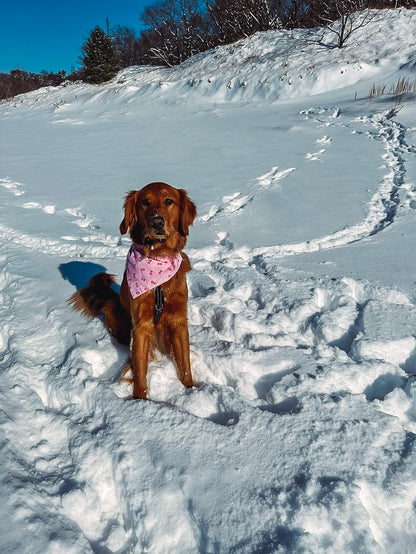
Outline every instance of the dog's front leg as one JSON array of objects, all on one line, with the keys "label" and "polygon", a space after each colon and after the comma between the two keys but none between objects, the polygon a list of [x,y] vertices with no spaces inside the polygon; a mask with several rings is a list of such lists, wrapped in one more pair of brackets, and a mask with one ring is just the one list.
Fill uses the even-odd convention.
[{"label": "dog's front leg", "polygon": [[147,373],[149,356],[150,338],[150,325],[137,324],[133,331],[132,354],[132,363],[133,385],[133,397],[136,398],[147,399]]},{"label": "dog's front leg", "polygon": [[189,334],[186,320],[185,322],[178,325],[172,330],[173,345],[173,354],[178,376],[180,380],[185,387],[193,387],[193,382],[191,370],[189,348]]}]

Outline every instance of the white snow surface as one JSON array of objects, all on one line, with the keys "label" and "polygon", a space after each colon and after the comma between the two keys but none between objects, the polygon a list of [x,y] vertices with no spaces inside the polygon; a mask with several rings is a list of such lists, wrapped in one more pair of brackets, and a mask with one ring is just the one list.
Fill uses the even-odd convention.
[{"label": "white snow surface", "polygon": [[[1,553],[359,553],[414,553],[416,549],[416,101],[406,94],[398,105],[392,94],[368,100],[371,84],[391,86],[401,78],[416,80],[416,10],[378,11],[371,24],[355,32],[343,50],[331,47],[332,36],[321,29],[267,32],[195,57],[176,69],[141,67],[124,70],[110,83],[99,86],[79,84],[43,89],[1,103],[0,221],[1,513]],[[160,357],[149,367],[150,400],[132,400],[130,386],[118,380],[129,352],[110,337],[99,320],[86,320],[70,310],[65,301],[95,273],[106,269],[121,279],[130,242],[117,234],[125,192],[153,181],[164,181],[187,190],[199,209],[186,250],[191,259],[189,317],[195,387],[185,391],[168,359]]]}]

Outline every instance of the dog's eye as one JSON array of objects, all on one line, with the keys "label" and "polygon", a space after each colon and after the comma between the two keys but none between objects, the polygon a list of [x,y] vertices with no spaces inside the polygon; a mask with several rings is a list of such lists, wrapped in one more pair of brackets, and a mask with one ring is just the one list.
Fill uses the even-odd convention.
[{"label": "dog's eye", "polygon": [[173,204],[173,200],[169,198],[167,199],[166,199],[164,203],[168,206]]},{"label": "dog's eye", "polygon": [[148,207],[146,206],[150,206],[150,204],[149,200],[145,199],[142,201],[142,205]]}]

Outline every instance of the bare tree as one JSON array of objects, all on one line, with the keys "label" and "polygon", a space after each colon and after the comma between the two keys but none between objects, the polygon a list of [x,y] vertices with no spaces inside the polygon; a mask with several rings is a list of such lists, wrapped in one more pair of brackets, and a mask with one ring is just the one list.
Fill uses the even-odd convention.
[{"label": "bare tree", "polygon": [[383,9],[388,8],[396,8],[401,7],[412,8],[416,7],[416,0],[368,0],[367,4],[369,8]]},{"label": "bare tree", "polygon": [[134,65],[138,65],[141,63],[139,46],[138,42],[139,40],[134,30],[125,26],[116,26],[111,32],[111,40],[116,52],[117,57],[121,68],[129,67]]},{"label": "bare tree", "polygon": [[308,27],[310,20],[309,14],[310,6],[310,0],[292,0],[285,3],[284,12],[282,9],[282,19],[286,27],[292,29],[298,27]]},{"label": "bare tree", "polygon": [[309,5],[309,14],[312,20],[315,24],[324,26],[336,36],[336,46],[341,49],[355,31],[366,26],[377,17],[377,12],[371,11],[364,11],[368,4],[368,0],[323,0],[325,1],[312,0]]},{"label": "bare tree", "polygon": [[217,31],[219,42],[225,43],[229,43],[239,39],[247,37],[258,31],[262,31],[279,28],[283,0],[216,0],[207,2],[207,9]]},{"label": "bare tree", "polygon": [[201,2],[197,0],[164,0],[153,5],[146,7],[141,18],[147,29],[141,34],[141,46],[147,45],[144,55],[147,63],[159,63],[170,66],[182,63],[186,59],[193,55],[210,47],[207,37],[206,26],[200,7]]}]

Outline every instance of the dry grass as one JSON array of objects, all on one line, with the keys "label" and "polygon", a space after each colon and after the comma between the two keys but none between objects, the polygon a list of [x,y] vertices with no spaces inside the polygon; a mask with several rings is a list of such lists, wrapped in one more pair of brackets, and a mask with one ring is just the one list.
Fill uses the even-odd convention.
[{"label": "dry grass", "polygon": [[394,83],[387,91],[387,85],[383,84],[379,84],[377,85],[373,83],[372,88],[371,88],[367,97],[368,99],[372,99],[386,95],[394,97],[396,106],[402,103],[404,95],[414,95],[416,92],[416,80],[412,80],[407,78],[400,78],[395,85]]},{"label": "dry grass", "polygon": [[396,98],[401,97],[405,94],[412,94],[416,92],[416,80],[412,81],[409,79],[401,78],[396,84],[391,87],[391,92]]},{"label": "dry grass", "polygon": [[376,85],[373,83],[372,87],[368,95],[368,99],[373,99],[373,98],[381,96],[385,94],[386,85]]}]

